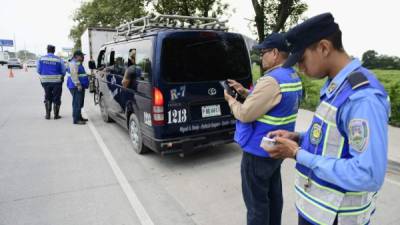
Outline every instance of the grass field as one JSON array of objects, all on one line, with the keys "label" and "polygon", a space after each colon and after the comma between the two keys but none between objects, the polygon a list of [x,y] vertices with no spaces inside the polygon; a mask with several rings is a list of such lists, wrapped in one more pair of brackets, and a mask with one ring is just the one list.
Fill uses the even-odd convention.
[{"label": "grass field", "polygon": [[[400,126],[400,70],[372,70],[379,80],[384,86],[390,97],[391,103],[391,115],[390,124],[396,126]],[[305,91],[303,100],[300,107],[306,109],[314,111],[316,107],[319,103],[319,94],[321,88],[325,82],[325,80],[313,80],[303,75],[301,77],[303,85]],[[260,76],[260,69],[258,65],[253,65],[253,81],[256,81]]]}]

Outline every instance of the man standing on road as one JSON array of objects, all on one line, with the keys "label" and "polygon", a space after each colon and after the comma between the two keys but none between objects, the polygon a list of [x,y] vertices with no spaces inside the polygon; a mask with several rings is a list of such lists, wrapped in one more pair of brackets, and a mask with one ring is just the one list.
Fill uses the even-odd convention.
[{"label": "man standing on road", "polygon": [[73,99],[72,103],[73,111],[73,124],[84,125],[88,120],[82,117],[81,112],[82,107],[83,109],[84,103],[85,93],[85,89],[87,89],[89,85],[89,80],[84,68],[82,64],[84,60],[84,55],[79,49],[73,53],[73,57],[71,60],[67,69],[68,80],[67,81],[67,85],[72,95]]},{"label": "man standing on road", "polygon": [[388,117],[390,108],[386,93],[383,87],[371,72],[364,68],[359,60],[351,58],[345,51],[342,44],[342,34],[331,13],[326,13],[314,17],[296,26],[287,33],[287,40],[292,45],[291,54],[285,66],[292,66],[297,62],[300,69],[305,72],[308,76],[319,79],[328,78],[321,91],[320,104],[316,110],[312,123],[307,132],[301,134],[282,130],[269,133],[269,137],[275,137],[277,144],[272,148],[267,149],[272,158],[293,158],[297,160],[297,177],[295,183],[295,188],[297,195],[296,207],[299,214],[299,224],[304,225],[314,224],[339,225],[369,224],[371,216],[374,212],[376,195],[383,183],[387,162]]},{"label": "man standing on road", "polygon": [[52,102],[54,105],[54,119],[58,119],[62,117],[59,114],[60,107],[61,103],[62,87],[66,70],[62,59],[54,55],[55,51],[55,46],[51,45],[47,45],[47,52],[48,54],[40,58],[37,63],[37,72],[40,76],[40,80],[43,88],[45,92],[45,98],[44,102],[45,104],[46,114],[45,119],[50,119],[52,107]]},{"label": "man standing on road", "polygon": [[229,85],[235,89],[239,94],[246,98],[243,104],[237,101],[225,91],[225,99],[228,102],[233,114],[237,120],[235,136],[235,141],[240,145],[243,150],[243,155],[241,165],[242,189],[244,201],[247,208],[247,225],[280,225],[283,203],[281,177],[280,171],[282,160],[273,159],[259,146],[264,135],[270,131],[281,129],[294,130],[297,112],[302,90],[301,82],[295,71],[291,68],[284,68],[281,66],[285,61],[288,55],[288,48],[282,34],[274,33],[269,36],[260,44],[254,47],[261,50],[262,67],[265,71],[264,76],[259,79],[253,90],[247,90],[242,85],[235,81],[229,79]]}]

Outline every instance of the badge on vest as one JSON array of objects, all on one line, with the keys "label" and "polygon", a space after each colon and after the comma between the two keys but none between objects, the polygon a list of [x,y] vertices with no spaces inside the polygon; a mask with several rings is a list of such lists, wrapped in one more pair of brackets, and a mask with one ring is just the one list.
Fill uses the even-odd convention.
[{"label": "badge on vest", "polygon": [[349,124],[348,133],[349,131],[349,143],[352,148],[358,152],[362,152],[365,150],[368,143],[369,137],[369,132],[368,121],[361,119],[352,119]]},{"label": "badge on vest", "polygon": [[336,88],[337,87],[336,83],[333,82],[332,81],[328,87],[328,93],[332,93]]},{"label": "badge on vest", "polygon": [[315,145],[318,145],[320,143],[322,136],[322,126],[320,124],[316,123],[315,122],[312,126],[310,133],[310,142]]}]

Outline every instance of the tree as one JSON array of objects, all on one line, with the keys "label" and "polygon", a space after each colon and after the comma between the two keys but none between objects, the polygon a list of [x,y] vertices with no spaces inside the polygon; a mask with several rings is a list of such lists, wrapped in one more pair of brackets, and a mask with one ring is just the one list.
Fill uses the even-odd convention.
[{"label": "tree", "polygon": [[259,42],[263,42],[264,37],[273,32],[286,31],[288,27],[289,27],[297,23],[301,16],[307,9],[308,5],[300,0],[252,0],[253,7],[255,12],[255,23],[257,31]]},{"label": "tree", "polygon": [[223,14],[224,10],[228,9],[228,4],[224,4],[219,0],[157,0],[153,1],[151,0],[147,0],[147,4],[151,4],[156,12],[162,14],[191,16],[216,17]]},{"label": "tree", "polygon": [[77,23],[70,31],[69,37],[73,40],[75,44],[74,48],[77,49],[81,48],[80,38],[84,31],[89,27],[109,27],[113,28],[123,23],[145,15],[144,4],[144,0],[94,0],[89,2],[84,2],[81,7],[76,10],[73,16],[73,21]]},{"label": "tree", "polygon": [[363,53],[362,57],[363,65],[367,68],[375,68],[377,65],[378,53],[376,51],[372,50],[369,50],[364,53]]},{"label": "tree", "polygon": [[34,60],[38,57],[35,54],[30,52],[26,50],[21,50],[17,52],[17,57],[23,61],[30,60]]}]

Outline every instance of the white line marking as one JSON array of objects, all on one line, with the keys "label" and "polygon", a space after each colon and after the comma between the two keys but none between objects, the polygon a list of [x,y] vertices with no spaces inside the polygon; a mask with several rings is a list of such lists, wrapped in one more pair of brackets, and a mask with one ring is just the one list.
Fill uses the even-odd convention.
[{"label": "white line marking", "polygon": [[385,180],[395,185],[400,186],[400,182],[393,180],[389,178],[386,178]]},{"label": "white line marking", "polygon": [[[88,125],[91,131],[103,153],[119,183],[123,191],[127,197],[131,205],[142,225],[154,225],[153,221],[152,221],[147,212],[130,185],[127,179],[116,162],[97,130],[89,120]],[[87,115],[83,110],[83,114]]]}]

